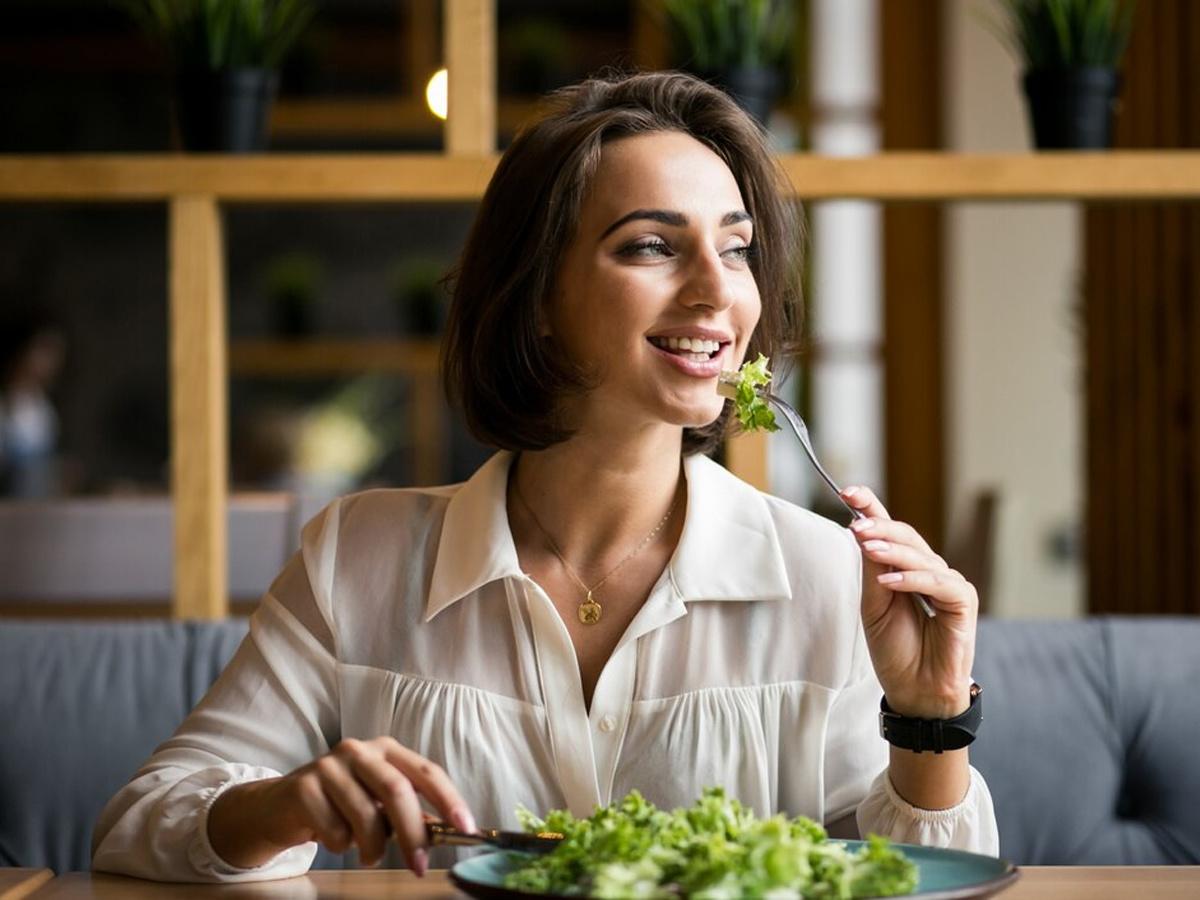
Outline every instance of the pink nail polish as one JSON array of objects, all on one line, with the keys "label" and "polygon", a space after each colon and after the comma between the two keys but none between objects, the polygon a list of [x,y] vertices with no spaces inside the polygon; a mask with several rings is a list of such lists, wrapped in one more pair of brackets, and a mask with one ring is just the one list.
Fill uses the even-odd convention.
[{"label": "pink nail polish", "polygon": [[458,830],[468,833],[473,833],[477,831],[477,827],[475,821],[470,813],[464,810],[458,810],[453,815],[452,819],[455,826]]},{"label": "pink nail polish", "polygon": [[896,583],[903,579],[903,573],[891,572],[877,576],[877,581],[882,584]]},{"label": "pink nail polish", "polygon": [[861,533],[874,527],[875,523],[873,519],[867,518],[859,519],[852,522],[849,527],[857,533]]},{"label": "pink nail polish", "polygon": [[426,873],[428,864],[427,851],[423,848],[416,848],[412,854],[412,868],[418,877],[423,877]]}]

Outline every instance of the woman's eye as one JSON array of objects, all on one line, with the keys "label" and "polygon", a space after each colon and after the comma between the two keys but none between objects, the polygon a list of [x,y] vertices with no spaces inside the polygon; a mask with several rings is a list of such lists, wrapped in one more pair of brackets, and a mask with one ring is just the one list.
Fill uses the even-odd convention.
[{"label": "woman's eye", "polygon": [[731,248],[725,252],[725,255],[731,255],[736,259],[742,262],[748,262],[753,255],[754,251],[753,245],[749,244]]},{"label": "woman's eye", "polygon": [[651,240],[634,243],[622,249],[621,255],[628,256],[662,256],[669,255],[670,249],[666,243],[660,240]]}]

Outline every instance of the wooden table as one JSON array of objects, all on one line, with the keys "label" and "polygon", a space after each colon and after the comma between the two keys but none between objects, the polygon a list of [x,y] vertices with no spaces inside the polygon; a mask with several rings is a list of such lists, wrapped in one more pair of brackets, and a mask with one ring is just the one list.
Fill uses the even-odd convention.
[{"label": "wooden table", "polygon": [[[115,876],[72,873],[54,879],[35,893],[35,900],[80,900],[85,897],[100,900],[148,900],[155,897],[180,898],[322,898],[413,900],[462,900],[466,896],[453,887],[444,870],[434,870],[421,880],[406,870],[317,871],[301,878],[234,885],[168,885]],[[1005,900],[1100,900],[1135,897],[1139,900],[1194,900],[1200,896],[1200,867],[1025,867],[1016,883],[1002,894]]]},{"label": "wooden table", "polygon": [[53,873],[48,869],[14,868],[0,868],[0,900],[17,900],[28,896],[41,885],[53,878]]}]

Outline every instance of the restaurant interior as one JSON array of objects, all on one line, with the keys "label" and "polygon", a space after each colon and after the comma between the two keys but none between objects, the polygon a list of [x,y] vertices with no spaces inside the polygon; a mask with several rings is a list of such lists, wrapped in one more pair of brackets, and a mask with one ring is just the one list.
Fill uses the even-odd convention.
[{"label": "restaurant interior", "polygon": [[[867,485],[977,589],[979,624],[973,679],[986,686],[986,722],[970,752],[993,797],[1004,870],[985,889],[1016,897],[1200,896],[1200,583],[1191,567],[1200,545],[1200,285],[1200,5],[1190,0],[219,0],[7,0],[0,11],[0,761],[0,898],[169,896],[182,888],[89,872],[99,811],[202,698],[241,644],[263,595],[300,546],[303,528],[335,499],[361,491],[464,483],[492,456],[444,391],[440,363],[454,269],[500,155],[543,111],[546,94],[596,74],[683,69],[720,86],[759,124],[806,220],[799,352],[774,390],[805,419],[816,455],[836,485]],[[792,431],[733,433],[712,455],[743,482],[847,526],[851,519]],[[311,874],[289,883],[245,885],[237,896],[458,897],[473,887],[435,869],[423,880],[323,849]],[[185,43],[155,16],[206,6],[287,13],[264,59],[187,67]],[[1108,59],[1086,58],[1087,46],[1036,47],[1020,19],[1046,9],[1108,19]]]}]

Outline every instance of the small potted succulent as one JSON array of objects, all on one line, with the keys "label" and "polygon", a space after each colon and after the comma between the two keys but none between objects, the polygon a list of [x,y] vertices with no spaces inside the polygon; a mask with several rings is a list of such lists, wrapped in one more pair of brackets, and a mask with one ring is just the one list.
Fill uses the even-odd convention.
[{"label": "small potted succulent", "polygon": [[678,49],[686,66],[699,75],[720,85],[745,109],[765,126],[782,84],[780,68],[785,59],[792,33],[794,4],[787,0],[660,0],[673,29]]},{"label": "small potted succulent", "polygon": [[393,266],[390,275],[391,288],[402,331],[418,337],[431,337],[441,334],[444,328],[448,311],[449,298],[444,281],[449,265],[440,260],[430,257],[415,256],[400,261]]},{"label": "small potted succulent", "polygon": [[317,258],[301,252],[282,254],[269,262],[264,274],[263,281],[270,308],[270,314],[273,333],[280,337],[295,339],[311,336],[316,330],[315,315],[324,281],[324,269]]},{"label": "small potted succulent", "polygon": [[1025,67],[1022,79],[1037,149],[1103,149],[1111,146],[1111,121],[1120,87],[1119,66],[1128,45],[1135,0],[1001,0],[1008,20],[1003,35]]},{"label": "small potted succulent", "polygon": [[148,32],[164,44],[171,61],[176,123],[183,148],[188,151],[259,152],[266,147],[266,124],[278,85],[278,73],[283,57],[309,23],[316,9],[312,0],[117,0]]}]

